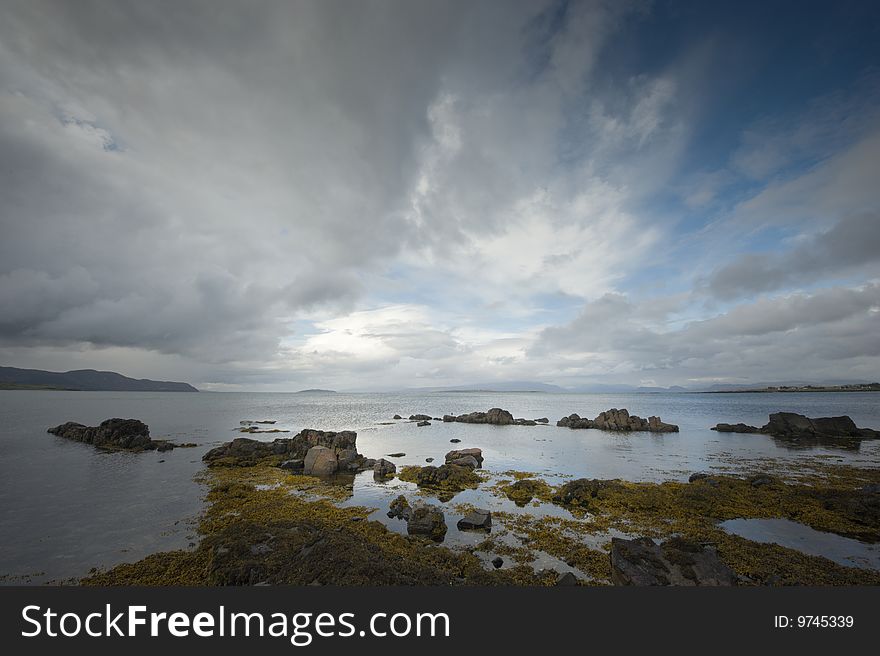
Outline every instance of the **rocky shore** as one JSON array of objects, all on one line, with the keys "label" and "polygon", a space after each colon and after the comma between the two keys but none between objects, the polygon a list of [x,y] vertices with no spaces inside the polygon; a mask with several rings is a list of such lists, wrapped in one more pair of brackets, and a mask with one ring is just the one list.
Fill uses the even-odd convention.
[{"label": "rocky shore", "polygon": [[760,428],[742,423],[732,424],[720,423],[710,429],[720,432],[749,433],[761,433],[784,439],[823,440],[833,440],[837,438],[874,439],[880,438],[880,431],[866,428],[859,428],[849,416],[810,418],[799,414],[787,412],[771,413],[768,423]]}]

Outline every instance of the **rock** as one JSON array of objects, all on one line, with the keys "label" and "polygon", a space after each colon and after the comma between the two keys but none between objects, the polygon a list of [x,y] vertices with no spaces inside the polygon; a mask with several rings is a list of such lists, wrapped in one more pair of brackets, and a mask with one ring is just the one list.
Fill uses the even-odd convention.
[{"label": "rock", "polygon": [[434,461],[434,459],[433,457],[429,457],[424,460],[429,463],[430,463]]},{"label": "rock", "polygon": [[352,431],[343,431],[337,432],[306,429],[291,438],[279,438],[271,442],[267,442],[241,437],[207,452],[202,458],[210,467],[233,466],[254,466],[258,464],[270,464],[277,465],[288,460],[305,460],[308,451],[315,446],[322,446],[332,450],[337,470],[352,472],[362,471],[373,467],[375,461],[366,458],[357,452],[356,445],[357,434]]},{"label": "rock", "polygon": [[461,440],[456,438],[452,438],[451,440],[450,438],[450,443],[460,443],[461,441]]},{"label": "rock", "polygon": [[293,471],[302,471],[304,467],[304,459],[293,459],[291,460],[287,460],[281,463],[279,466],[281,469]]},{"label": "rock", "polygon": [[553,498],[554,503],[566,505],[572,505],[582,507],[588,507],[592,499],[602,496],[606,490],[623,488],[620,481],[614,480],[586,479],[577,479],[564,484]]},{"label": "rock", "polygon": [[325,477],[333,474],[337,471],[338,465],[336,454],[330,448],[323,446],[314,446],[309,449],[304,460],[304,474],[314,476]]},{"label": "rock", "polygon": [[443,511],[439,507],[429,504],[419,503],[412,507],[407,520],[407,532],[411,535],[424,535],[438,542],[443,540],[447,531],[447,527]]},{"label": "rock", "polygon": [[759,432],[759,428],[742,423],[732,424],[720,423],[710,429],[720,432],[745,433],[755,433]]},{"label": "rock", "polygon": [[503,558],[499,557],[495,557],[491,562],[493,566],[497,569],[501,568],[503,566],[504,562]]},{"label": "rock", "polygon": [[630,415],[627,409],[611,409],[600,413],[594,420],[582,418],[575,413],[558,421],[557,426],[575,429],[595,429],[625,432],[633,431],[666,432],[679,432],[678,426],[662,422],[659,417],[651,416],[646,420],[636,415]]},{"label": "rock", "polygon": [[410,420],[417,421],[428,421],[432,419],[432,417],[428,415],[422,414],[414,414],[409,417]]},{"label": "rock", "polygon": [[490,530],[492,525],[491,516],[491,512],[483,509],[475,509],[457,522],[457,528],[460,530]]},{"label": "rock", "polygon": [[476,469],[479,468],[479,464],[477,460],[471,455],[467,455],[453,460],[447,461],[446,465],[447,464],[465,467],[472,469]]},{"label": "rock", "polygon": [[401,420],[402,418],[403,417],[398,414],[395,414],[393,417],[394,420]]},{"label": "rock", "polygon": [[407,454],[403,452],[398,452],[394,453],[388,454],[388,457],[392,457],[396,458],[403,457]]},{"label": "rock", "polygon": [[662,585],[691,586],[735,586],[738,580],[734,571],[719,559],[714,548],[679,538],[671,538],[659,546],[649,538],[639,538],[632,540],[612,538],[611,554],[612,582],[617,585],[653,586]]},{"label": "rock", "polygon": [[433,417],[433,421],[442,421],[442,418],[438,417]]},{"label": "rock", "polygon": [[438,467],[431,465],[419,468],[414,472],[414,480],[419,487],[438,488],[444,488],[451,491],[477,487],[482,480],[469,468],[455,465],[445,464]]},{"label": "rock", "polygon": [[478,448],[468,448],[464,449],[452,450],[446,454],[445,458],[446,464],[451,464],[458,460],[468,457],[472,457],[476,463],[476,468],[481,467],[483,463],[482,451]]},{"label": "rock", "polygon": [[380,458],[375,462],[373,469],[374,475],[375,477],[384,478],[396,473],[396,465],[390,461]]},{"label": "rock", "polygon": [[691,475],[688,480],[689,483],[693,483],[699,480],[703,480],[709,478],[710,474],[703,472],[698,472]]},{"label": "rock", "polygon": [[443,415],[443,422],[455,422],[480,424],[509,425],[514,423],[515,421],[511,413],[500,408],[493,408],[485,412],[473,412],[459,416],[449,415]]},{"label": "rock", "polygon": [[48,432],[57,436],[89,444],[101,449],[116,450],[142,451],[153,450],[165,451],[173,449],[176,445],[165,440],[151,440],[149,428],[145,423],[135,419],[127,419],[113,418],[104,421],[98,427],[90,427],[74,422],[70,422],[48,429]]},{"label": "rock", "polygon": [[514,421],[514,425],[529,426],[534,426],[538,423],[536,421],[519,418]]},{"label": "rock", "polygon": [[840,438],[863,439],[880,438],[880,431],[857,427],[854,421],[848,416],[811,418],[796,413],[784,412],[770,414],[768,423],[759,428],[741,423],[733,424],[720,423],[711,429],[719,432],[756,433],[768,434],[776,438],[792,440],[832,440]]},{"label": "rock", "polygon": [[411,511],[410,506],[406,499],[403,495],[400,495],[391,502],[387,516],[391,518],[408,519]]},{"label": "rock", "polygon": [[549,419],[545,417],[541,418],[540,418],[533,420],[537,423],[543,424],[547,424],[549,423]]},{"label": "rock", "polygon": [[860,491],[867,494],[880,494],[880,483],[871,483],[866,485],[862,487]]},{"label": "rock", "polygon": [[576,576],[571,572],[565,572],[567,573],[560,574],[556,582],[556,586],[573,586],[578,585],[578,580]]},{"label": "rock", "polygon": [[431,425],[430,421],[424,420],[423,421],[419,421],[417,424],[417,428],[418,427],[430,426]]}]

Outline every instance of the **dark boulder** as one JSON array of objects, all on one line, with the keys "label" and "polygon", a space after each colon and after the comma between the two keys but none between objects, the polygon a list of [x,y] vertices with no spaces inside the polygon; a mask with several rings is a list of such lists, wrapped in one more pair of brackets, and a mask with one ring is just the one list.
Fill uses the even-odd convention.
[{"label": "dark boulder", "polygon": [[734,571],[719,559],[715,548],[679,538],[672,538],[659,545],[649,538],[639,538],[632,540],[612,538],[611,554],[612,582],[616,585],[651,586],[673,585],[680,586],[732,586],[737,584],[738,579]]},{"label": "dark boulder", "polygon": [[431,426],[431,422],[426,420],[422,420],[417,423],[417,427]]},{"label": "dark boulder", "polygon": [[428,421],[432,419],[433,418],[429,415],[423,414],[414,414],[409,417],[410,420],[415,421]]},{"label": "dark boulder", "polygon": [[398,414],[395,414],[393,417],[394,420],[401,420],[402,418],[402,416]]},{"label": "dark boulder", "polygon": [[374,477],[379,478],[383,478],[388,477],[396,473],[396,465],[390,461],[380,458],[375,463],[373,469]]},{"label": "dark boulder", "polygon": [[492,523],[490,511],[482,509],[475,509],[457,522],[457,528],[460,530],[487,530],[491,529]]}]

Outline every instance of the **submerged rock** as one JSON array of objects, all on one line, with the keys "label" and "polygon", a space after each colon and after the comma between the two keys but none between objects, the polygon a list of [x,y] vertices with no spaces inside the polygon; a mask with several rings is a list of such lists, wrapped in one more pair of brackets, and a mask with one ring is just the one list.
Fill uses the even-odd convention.
[{"label": "submerged rock", "polygon": [[502,488],[503,493],[518,506],[522,507],[531,502],[533,498],[547,497],[550,492],[550,488],[545,481],[536,479],[523,479],[510,484]]},{"label": "submerged rock", "polygon": [[491,511],[483,509],[475,509],[457,522],[457,528],[460,530],[490,530],[492,525]]},{"label": "submerged rock", "polygon": [[737,584],[737,577],[734,571],[719,559],[714,548],[680,538],[672,538],[657,546],[651,538],[639,538],[632,540],[612,538],[611,554],[612,582],[617,585],[653,586],[664,585],[689,586],[732,586]]},{"label": "submerged rock", "polygon": [[733,424],[719,423],[711,429],[720,432],[753,433],[767,434],[781,439],[808,440],[816,440],[840,438],[858,438],[865,439],[880,438],[880,431],[857,427],[854,421],[848,416],[810,418],[796,413],[783,412],[769,414],[769,422],[760,428],[741,423]]},{"label": "submerged rock", "polygon": [[[373,468],[375,460],[366,458],[357,452],[356,445],[357,434],[352,431],[343,431],[337,432],[306,429],[291,438],[280,438],[270,442],[241,437],[209,451],[202,457],[209,467],[238,466],[248,467],[260,464],[280,464],[286,461],[305,460],[310,450],[317,446],[325,447],[332,453],[335,469],[330,464],[330,457],[322,454],[318,470],[328,472],[331,468],[335,471],[356,472]],[[312,458],[317,459],[319,452],[315,452]],[[304,470],[308,468],[304,461]]]},{"label": "submerged rock", "polygon": [[74,422],[70,422],[48,429],[48,433],[61,437],[93,445],[98,448],[112,450],[144,451],[151,450],[168,451],[178,446],[166,440],[151,440],[149,428],[145,423],[135,419],[127,419],[113,418],[104,421],[98,427],[90,427]]},{"label": "submerged rock", "polygon": [[620,481],[616,480],[586,479],[584,478],[571,481],[561,486],[552,500],[557,504],[578,506],[585,508],[589,506],[592,499],[602,496],[604,490],[619,489],[624,486]]},{"label": "submerged rock", "polygon": [[658,416],[651,416],[647,420],[635,415],[630,415],[628,410],[615,408],[600,413],[594,420],[582,418],[575,413],[558,421],[557,426],[575,429],[595,429],[626,432],[632,431],[667,432],[679,432],[679,426],[662,422]]}]

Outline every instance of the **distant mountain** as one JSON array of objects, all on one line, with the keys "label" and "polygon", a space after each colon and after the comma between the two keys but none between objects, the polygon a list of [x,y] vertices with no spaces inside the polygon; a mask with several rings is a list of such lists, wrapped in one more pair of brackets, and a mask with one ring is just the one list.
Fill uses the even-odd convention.
[{"label": "distant mountain", "polygon": [[299,394],[337,394],[337,391],[333,390],[323,389],[317,388],[308,389],[300,390],[295,393]]},{"label": "distant mountain", "polygon": [[64,372],[56,372],[8,367],[0,367],[0,389],[55,389],[85,391],[153,391],[198,392],[196,388],[187,383],[179,382],[156,381],[145,379],[133,379],[114,372],[90,370],[79,370]]},{"label": "distant mountain", "polygon": [[555,385],[531,381],[508,381],[504,382],[491,382],[445,387],[434,387],[418,388],[412,391],[429,392],[536,392],[563,393],[569,390]]}]

